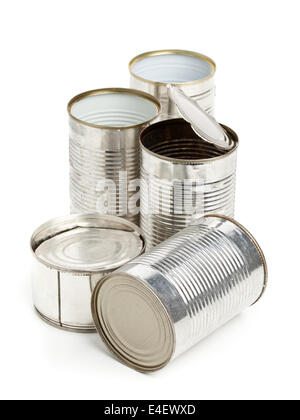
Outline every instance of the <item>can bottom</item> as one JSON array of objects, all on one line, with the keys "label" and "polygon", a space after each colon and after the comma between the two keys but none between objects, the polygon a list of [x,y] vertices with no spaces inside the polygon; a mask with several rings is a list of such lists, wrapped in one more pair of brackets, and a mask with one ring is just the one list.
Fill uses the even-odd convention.
[{"label": "can bottom", "polygon": [[164,305],[151,287],[137,277],[120,272],[110,274],[98,283],[94,291],[92,299],[92,312],[96,327],[104,342],[116,357],[123,363],[141,372],[152,372],[160,369],[168,364],[174,354],[176,337],[172,321]]},{"label": "can bottom", "polygon": [[35,307],[34,308],[38,316],[46,323],[51,326],[64,331],[78,333],[83,333],[87,334],[92,333],[96,333],[97,331],[95,327],[93,326],[89,327],[85,326],[81,327],[77,326],[71,326],[66,324],[62,324],[58,322],[54,321],[50,319],[44,315]]}]

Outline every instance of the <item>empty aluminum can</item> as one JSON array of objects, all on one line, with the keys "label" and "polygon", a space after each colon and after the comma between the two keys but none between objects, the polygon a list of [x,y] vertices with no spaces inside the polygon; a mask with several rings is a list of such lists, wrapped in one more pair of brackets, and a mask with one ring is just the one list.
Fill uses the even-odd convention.
[{"label": "empty aluminum can", "polygon": [[91,294],[96,284],[101,278],[144,252],[144,240],[139,228],[124,219],[111,216],[102,216],[98,214],[83,214],[54,219],[39,227],[34,233],[31,239],[31,248],[35,256],[33,274],[33,294],[34,306],[42,319],[54,326],[68,330],[82,332],[94,332],[95,328],[90,308]]},{"label": "empty aluminum can", "polygon": [[161,50],[144,53],[132,59],[129,65],[131,75],[130,84],[132,88],[141,90],[149,93],[154,96],[160,101],[162,108],[159,118],[161,120],[172,118],[177,118],[179,115],[175,105],[168,95],[167,85],[170,84],[180,87],[188,96],[192,98],[209,114],[214,114],[215,92],[214,76],[216,69],[215,63],[209,58],[201,54],[194,52],[182,50]]},{"label": "empty aluminum can", "polygon": [[112,88],[91,91],[80,94],[71,100],[68,106],[70,129],[70,179],[71,213],[86,213],[93,212],[124,217],[133,222],[138,223],[139,217],[139,209],[135,203],[139,200],[136,196],[138,185],[140,165],[139,134],[152,120],[156,118],[160,110],[160,104],[155,98],[143,92],[128,89]]},{"label": "empty aluminum can", "polygon": [[171,360],[183,353],[248,307],[253,304],[262,296],[267,284],[267,268],[264,256],[258,244],[248,231],[232,219],[220,216],[211,215],[196,221],[184,230],[157,247],[101,280],[95,288],[92,298],[92,311],[96,326],[105,343],[116,356],[125,364],[140,371],[149,372],[162,368]]},{"label": "empty aluminum can", "polygon": [[222,214],[233,218],[234,213],[235,195],[236,164],[238,137],[230,128],[222,125],[231,143],[231,148],[227,150],[222,149],[211,143],[206,142],[197,135],[189,123],[183,119],[173,119],[153,124],[145,129],[140,135],[141,145],[141,227],[146,239],[148,249],[167,239],[188,225],[194,213],[200,216],[212,213]]}]

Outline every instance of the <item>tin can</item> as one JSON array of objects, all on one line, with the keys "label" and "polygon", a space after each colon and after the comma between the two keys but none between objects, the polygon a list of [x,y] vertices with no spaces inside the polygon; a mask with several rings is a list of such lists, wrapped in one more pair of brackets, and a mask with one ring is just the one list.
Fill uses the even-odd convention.
[{"label": "tin can", "polygon": [[31,239],[31,248],[34,255],[33,280],[33,299],[36,310],[43,320],[56,327],[77,332],[96,332],[90,308],[91,294],[97,282],[106,275],[144,252],[145,242],[139,228],[127,220],[111,216],[102,216],[98,214],[82,214],[53,219],[39,227],[34,233]]},{"label": "tin can", "polygon": [[212,213],[233,217],[235,201],[236,162],[238,142],[238,137],[231,129],[223,125],[231,143],[231,150],[224,150],[201,139],[194,131],[189,123],[183,119],[173,119],[156,123],[145,129],[140,135],[141,149],[141,216],[140,225],[145,236],[148,249],[162,242],[187,226],[195,214],[201,216]]},{"label": "tin can", "polygon": [[101,280],[95,288],[92,298],[92,310],[96,326],[105,343],[116,356],[125,364],[140,371],[147,372],[158,370],[183,353],[244,310],[258,301],[262,295],[267,285],[267,268],[264,256],[257,242],[247,230],[232,219],[220,216],[210,215],[197,221],[184,230],[157,247]]},{"label": "tin can", "polygon": [[124,217],[133,222],[138,223],[139,217],[139,210],[136,205],[136,196],[140,169],[139,146],[139,134],[152,120],[156,118],[160,110],[160,104],[156,99],[146,93],[129,89],[112,88],[91,91],[83,93],[75,97],[70,101],[68,106],[70,129],[70,181],[71,213],[86,213],[93,212]]},{"label": "tin can", "polygon": [[129,65],[130,75],[130,87],[144,91],[154,96],[160,101],[162,108],[159,118],[161,120],[176,118],[179,116],[176,106],[169,97],[167,86],[169,84],[180,87],[184,93],[193,99],[200,105],[203,110],[212,115],[214,114],[215,100],[215,88],[214,77],[216,69],[216,65],[212,59],[196,52],[181,50],[162,50],[144,53],[132,59]]}]

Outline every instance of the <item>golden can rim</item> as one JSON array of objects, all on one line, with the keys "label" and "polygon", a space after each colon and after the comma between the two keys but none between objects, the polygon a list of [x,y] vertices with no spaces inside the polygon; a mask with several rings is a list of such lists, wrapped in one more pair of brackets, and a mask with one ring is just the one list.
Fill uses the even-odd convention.
[{"label": "golden can rim", "polygon": [[223,219],[231,222],[241,229],[249,238],[253,243],[257,250],[261,258],[264,270],[264,283],[262,291],[259,297],[258,298],[251,306],[255,305],[262,297],[264,294],[266,290],[268,283],[268,269],[266,259],[264,254],[258,242],[255,238],[249,231],[248,229],[234,219],[230,217],[222,215],[216,214],[209,214],[202,217],[204,218],[213,217]]},{"label": "golden can rim", "polygon": [[129,70],[131,75],[135,78],[143,82],[159,86],[167,86],[168,83],[161,82],[157,82],[149,79],[144,78],[135,74],[133,70],[133,66],[138,62],[148,57],[160,55],[185,55],[194,57],[199,58],[209,63],[212,69],[210,74],[204,78],[188,82],[176,83],[172,83],[172,85],[177,86],[187,86],[201,83],[213,78],[216,72],[216,63],[209,57],[200,53],[192,51],[187,50],[173,49],[168,49],[164,50],[158,50],[146,52],[136,56],[129,63]]},{"label": "golden can rim", "polygon": [[[94,128],[112,130],[124,130],[128,129],[141,127],[150,123],[155,120],[158,116],[161,110],[161,105],[159,101],[153,96],[145,92],[134,89],[124,88],[103,88],[101,89],[96,89],[83,92],[73,97],[69,102],[67,106],[67,110],[70,118],[79,123],[86,126]],[[72,108],[74,104],[78,102],[87,97],[94,96],[102,94],[108,94],[111,93],[117,93],[130,94],[134,96],[142,97],[144,99],[148,100],[154,104],[157,108],[157,114],[152,118],[141,123],[128,126],[111,126],[91,123],[87,122],[75,117],[72,113]]]}]

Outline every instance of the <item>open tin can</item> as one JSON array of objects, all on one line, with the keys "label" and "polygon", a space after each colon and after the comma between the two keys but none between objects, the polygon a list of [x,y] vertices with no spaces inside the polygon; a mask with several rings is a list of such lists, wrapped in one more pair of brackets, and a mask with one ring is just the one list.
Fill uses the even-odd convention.
[{"label": "open tin can", "polygon": [[95,288],[92,298],[92,311],[97,329],[107,346],[120,361],[133,368],[143,372],[155,371],[167,365],[170,361],[186,351],[244,310],[258,301],[262,295],[267,285],[267,267],[263,253],[253,236],[242,226],[234,220],[221,216],[210,215],[196,221],[178,234],[101,280]]},{"label": "open tin can", "polygon": [[31,248],[34,256],[33,279],[33,299],[35,308],[42,319],[56,327],[77,332],[95,332],[90,306],[91,294],[98,281],[106,275],[143,253],[145,248],[145,242],[140,230],[132,223],[124,219],[112,216],[104,216],[97,214],[81,214],[54,219],[40,226],[33,234],[31,240]]},{"label": "open tin can", "polygon": [[200,53],[182,50],[160,50],[141,54],[131,60],[129,67],[131,76],[130,81],[130,87],[144,91],[154,96],[160,101],[162,108],[159,118],[161,120],[178,117],[178,110],[168,94],[167,84],[171,84],[181,88],[185,94],[194,99],[201,107],[205,111],[210,114],[214,115],[215,93],[215,87],[214,78],[216,66],[213,60]]},{"label": "open tin can", "polygon": [[143,92],[129,89],[117,88],[110,88],[91,91],[80,94],[73,98],[68,105],[70,133],[70,181],[71,213],[85,213],[94,212],[123,217],[135,223],[139,222],[139,211],[136,198],[140,169],[139,133],[157,117],[160,111],[160,104],[155,98]]},{"label": "open tin can", "polygon": [[234,131],[226,126],[218,124],[214,118],[203,112],[197,104],[176,88],[170,87],[180,114],[184,115],[185,119],[172,119],[155,123],[145,129],[140,135],[141,153],[141,207],[140,225],[145,236],[148,249],[162,242],[190,224],[194,215],[201,216],[212,213],[233,217],[235,204],[235,190],[238,137]]}]

